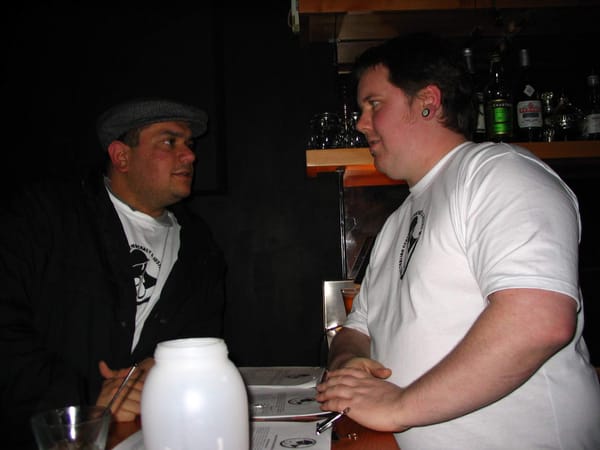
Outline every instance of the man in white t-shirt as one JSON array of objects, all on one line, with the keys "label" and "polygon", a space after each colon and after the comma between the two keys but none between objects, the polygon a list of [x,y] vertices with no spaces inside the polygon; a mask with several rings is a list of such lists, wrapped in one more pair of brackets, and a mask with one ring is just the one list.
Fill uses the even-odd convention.
[{"label": "man in white t-shirt", "polygon": [[[180,247],[180,226],[174,213],[167,208],[188,197],[191,192],[195,159],[193,139],[206,131],[207,113],[192,106],[162,99],[137,99],[113,107],[99,117],[97,127],[99,138],[110,160],[104,182],[111,201],[118,215],[130,248],[133,281],[136,289],[136,314],[131,350],[135,350],[144,329],[145,322],[154,309],[161,296],[162,289],[177,259]],[[107,404],[129,368],[110,369],[102,360],[100,369],[105,381],[96,403],[100,405]],[[123,420],[132,419],[141,412],[139,399],[145,377],[141,377],[115,411],[115,415]],[[152,366],[153,358],[147,358],[139,364],[146,369]]]},{"label": "man in white t-shirt", "polygon": [[501,143],[474,144],[468,140],[473,121],[471,88],[455,50],[431,35],[416,34],[400,37],[367,51],[356,62],[358,103],[363,111],[357,128],[366,135],[377,169],[392,178],[406,180],[411,194],[388,219],[377,237],[361,288],[344,327],[331,343],[328,379],[317,387],[323,410],[348,411],[349,417],[370,428],[394,432],[401,449],[600,449],[600,387],[582,336],[583,304],[578,282],[578,246],[581,230],[577,200],[565,183],[545,164],[525,149]]}]

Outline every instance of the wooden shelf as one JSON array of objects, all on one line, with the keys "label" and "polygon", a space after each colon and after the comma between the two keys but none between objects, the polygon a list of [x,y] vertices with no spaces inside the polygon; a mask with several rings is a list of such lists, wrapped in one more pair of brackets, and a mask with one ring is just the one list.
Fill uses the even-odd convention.
[{"label": "wooden shelf", "polygon": [[[577,37],[583,39],[582,46],[591,39],[585,34],[598,32],[598,16],[600,12],[600,0],[298,0],[298,14],[302,18],[299,31],[308,42],[334,43],[336,48],[336,64],[340,73],[348,72],[357,56],[370,47],[402,33],[432,30],[445,37],[461,39],[476,30],[480,40],[488,39],[493,42],[506,36],[508,24],[513,23],[525,24],[518,31],[518,36],[544,36],[558,32],[570,40]],[[502,22],[494,12],[502,10]],[[552,24],[560,24],[559,28]]]},{"label": "wooden shelf", "polygon": [[299,12],[304,14],[309,13],[329,13],[352,12],[389,11],[418,10],[427,9],[444,9],[469,8],[475,7],[475,0],[371,0],[301,0],[298,5]]},{"label": "wooden shelf", "polygon": [[382,174],[376,170],[373,164],[373,159],[368,148],[350,148],[346,149],[306,150],[306,159],[307,175],[310,177],[316,177],[319,173],[334,172],[341,167],[345,168],[344,175],[344,187],[351,187],[377,185],[385,185],[402,184],[402,181],[393,180]]},{"label": "wooden shelf", "polygon": [[[373,159],[368,148],[347,148],[345,149],[306,150],[306,172],[309,177],[316,177],[319,173],[334,172],[343,166],[344,170],[344,187],[391,185],[402,184],[405,182],[391,179],[377,171],[373,164]],[[543,142],[525,143],[514,143],[527,148],[543,160],[600,158],[600,141],[570,141],[568,142],[557,142],[547,143]]]},{"label": "wooden shelf", "polygon": [[312,13],[329,13],[387,11],[428,10],[471,9],[504,8],[530,8],[572,6],[584,6],[598,3],[593,0],[301,0],[298,4],[298,11],[303,14]]}]

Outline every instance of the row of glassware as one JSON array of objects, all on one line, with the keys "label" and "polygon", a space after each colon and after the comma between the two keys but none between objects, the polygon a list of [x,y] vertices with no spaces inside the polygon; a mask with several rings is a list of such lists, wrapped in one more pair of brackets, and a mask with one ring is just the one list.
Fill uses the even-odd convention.
[{"label": "row of glassware", "polygon": [[311,118],[310,125],[310,130],[307,145],[307,149],[322,149],[343,148],[366,147],[368,146],[365,136],[356,129],[356,124],[360,115],[356,110],[347,114],[340,114],[333,112],[324,112],[316,114]]}]

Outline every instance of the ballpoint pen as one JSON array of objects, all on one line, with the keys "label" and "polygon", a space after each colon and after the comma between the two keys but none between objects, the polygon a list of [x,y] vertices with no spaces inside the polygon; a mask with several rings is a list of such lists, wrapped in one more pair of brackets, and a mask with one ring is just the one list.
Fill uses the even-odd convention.
[{"label": "ballpoint pen", "polygon": [[105,409],[105,412],[109,412],[112,405],[115,401],[121,392],[125,387],[128,381],[137,367],[137,363],[134,363],[129,370],[125,377],[122,381],[119,387],[109,402]]},{"label": "ballpoint pen", "polygon": [[322,433],[328,429],[339,419],[350,411],[350,407],[348,407],[334,415],[322,422],[318,423],[317,422],[316,430],[316,434],[318,435]]}]

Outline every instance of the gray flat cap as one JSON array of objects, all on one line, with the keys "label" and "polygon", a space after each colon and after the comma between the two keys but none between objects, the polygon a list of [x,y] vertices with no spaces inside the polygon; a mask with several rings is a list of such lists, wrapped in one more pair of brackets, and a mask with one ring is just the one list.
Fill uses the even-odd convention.
[{"label": "gray flat cap", "polygon": [[137,99],[116,105],[103,113],[97,120],[97,134],[102,147],[105,151],[112,141],[116,140],[128,131],[134,128],[155,123],[171,121],[180,121],[189,123],[193,138],[206,133],[208,118],[206,112],[195,107],[165,99]]}]

